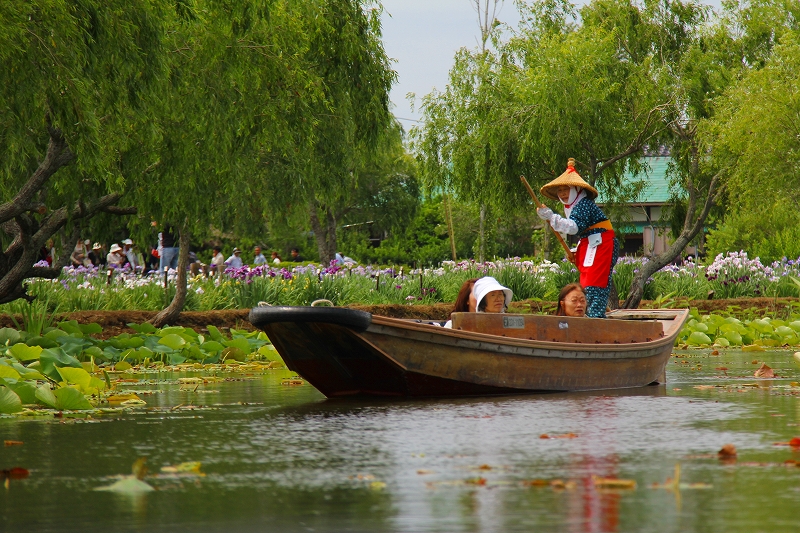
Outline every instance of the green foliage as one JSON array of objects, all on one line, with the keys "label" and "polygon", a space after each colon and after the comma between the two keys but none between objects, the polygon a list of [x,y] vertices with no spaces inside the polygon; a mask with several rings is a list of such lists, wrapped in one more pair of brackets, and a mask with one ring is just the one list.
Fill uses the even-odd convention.
[{"label": "green foliage", "polygon": [[105,381],[89,372],[98,370],[95,362],[120,371],[132,367],[127,361],[138,363],[180,364],[186,361],[212,363],[227,360],[263,359],[280,361],[274,351],[264,349],[270,345],[264,333],[233,330],[228,338],[213,326],[208,326],[210,342],[190,328],[176,327],[157,329],[148,324],[128,324],[140,333],[134,335],[124,333],[106,340],[96,339],[90,335],[103,332],[98,324],[79,324],[73,321],[58,323],[59,328],[49,327],[44,332],[46,338],[53,339],[53,347],[44,349],[34,343],[42,337],[33,337],[22,331],[13,336],[8,328],[0,330],[6,343],[0,346],[0,414],[13,414],[23,410],[23,406],[35,404],[58,410],[84,410],[95,409],[92,403],[109,394],[111,386],[106,374]]},{"label": "green foliage", "polygon": [[428,265],[437,263],[447,259],[450,255],[449,241],[441,199],[438,197],[422,202],[414,217],[404,229],[396,231],[387,239],[381,241],[379,247],[372,247],[366,231],[353,230],[345,233],[340,247],[350,256],[362,263],[391,264],[411,264]]},{"label": "green foliage", "polygon": [[800,344],[800,316],[792,315],[785,319],[774,319],[768,316],[743,320],[735,317],[722,314],[701,315],[694,309],[691,316],[684,326],[676,344],[684,344],[693,347],[709,346],[713,345],[719,347],[738,347],[753,345],[765,348],[771,348],[785,346],[795,346]]}]

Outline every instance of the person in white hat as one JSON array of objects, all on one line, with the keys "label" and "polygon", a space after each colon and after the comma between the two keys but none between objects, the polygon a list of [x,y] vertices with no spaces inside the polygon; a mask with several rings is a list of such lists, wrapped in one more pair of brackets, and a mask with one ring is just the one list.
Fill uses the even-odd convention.
[{"label": "person in white hat", "polygon": [[117,268],[122,266],[125,260],[125,258],[122,252],[122,248],[116,243],[111,245],[108,255],[107,253],[107,264],[109,267],[113,267]]},{"label": "person in white hat", "polygon": [[224,262],[231,268],[242,268],[243,262],[240,256],[241,255],[241,251],[238,247],[234,247],[233,254]]},{"label": "person in white hat", "polygon": [[[462,287],[453,312],[472,312],[505,313],[512,300],[514,292],[503,286],[493,277],[484,277],[477,280],[473,279],[467,280]],[[452,328],[452,320],[448,320],[444,325],[445,328]]]},{"label": "person in white hat", "polygon": [[541,193],[549,198],[560,201],[564,205],[565,217],[558,216],[548,207],[537,208],[537,214],[541,219],[549,222],[555,231],[579,237],[576,258],[576,265],[580,273],[580,284],[584,289],[588,305],[586,312],[587,317],[604,318],[610,292],[611,276],[619,254],[619,247],[611,222],[594,201],[598,194],[597,190],[582,179],[575,169],[575,160],[570,158],[567,165],[567,170],[560,176],[541,188]]},{"label": "person in white hat", "polygon": [[511,302],[513,297],[513,293],[509,288],[502,286],[494,277],[483,277],[476,281],[473,287],[473,292],[476,303],[476,312],[499,313],[504,313],[507,309]]},{"label": "person in white hat", "polygon": [[140,266],[141,266],[137,256],[133,249],[134,242],[129,238],[122,241],[123,245],[123,248],[122,252],[130,265],[131,269],[135,269]]}]

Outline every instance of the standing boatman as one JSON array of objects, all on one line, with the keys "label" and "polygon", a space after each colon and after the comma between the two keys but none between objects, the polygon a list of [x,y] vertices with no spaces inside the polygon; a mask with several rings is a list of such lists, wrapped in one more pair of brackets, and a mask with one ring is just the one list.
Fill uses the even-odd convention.
[{"label": "standing boatman", "polygon": [[558,200],[563,204],[566,218],[556,214],[549,208],[544,206],[537,209],[537,213],[540,218],[550,223],[555,231],[579,237],[576,265],[580,273],[580,284],[584,287],[588,305],[586,317],[605,318],[613,269],[619,254],[619,245],[610,221],[594,201],[598,194],[597,190],[582,179],[575,169],[575,160],[570,158],[564,173],[541,188],[541,193],[551,199]]}]

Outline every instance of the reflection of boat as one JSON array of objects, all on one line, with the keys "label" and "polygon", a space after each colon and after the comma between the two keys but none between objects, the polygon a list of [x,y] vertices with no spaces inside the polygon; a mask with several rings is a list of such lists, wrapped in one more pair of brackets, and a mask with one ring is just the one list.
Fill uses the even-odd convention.
[{"label": "reflection of boat", "polygon": [[617,310],[605,320],[551,316],[472,313],[453,314],[453,330],[429,322],[388,318],[344,308],[296,307],[260,307],[252,310],[249,319],[252,324],[265,331],[288,367],[299,374],[328,397],[357,396],[452,396],[611,389],[637,387],[661,381],[675,340],[688,314],[688,310]]}]

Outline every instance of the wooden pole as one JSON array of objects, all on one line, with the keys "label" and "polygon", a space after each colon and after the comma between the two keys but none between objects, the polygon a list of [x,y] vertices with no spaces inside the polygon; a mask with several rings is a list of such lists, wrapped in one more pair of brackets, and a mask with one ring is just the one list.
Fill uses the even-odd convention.
[{"label": "wooden pole", "polygon": [[[569,261],[577,266],[576,259],[574,254],[564,240],[560,233],[556,232],[552,227],[552,226],[548,221],[548,226],[550,227],[563,248]],[[538,199],[534,191],[529,184],[524,176],[521,175],[520,178],[533,200],[537,208],[544,206]]]}]

